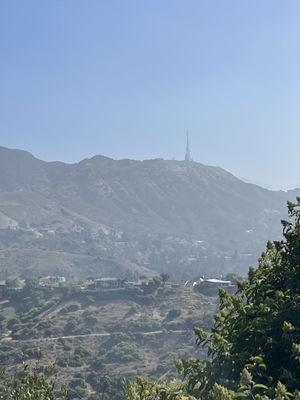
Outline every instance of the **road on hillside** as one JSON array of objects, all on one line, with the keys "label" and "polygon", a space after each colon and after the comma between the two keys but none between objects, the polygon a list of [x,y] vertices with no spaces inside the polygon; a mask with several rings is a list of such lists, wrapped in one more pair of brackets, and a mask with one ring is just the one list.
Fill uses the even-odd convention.
[{"label": "road on hillside", "polygon": [[[123,334],[123,332],[119,332],[109,333],[105,332],[107,333],[97,333],[85,334],[75,335],[63,336],[53,337],[39,338],[19,340],[16,340],[9,337],[3,338],[0,342],[4,342],[15,343],[39,343],[44,342],[55,341],[63,339],[75,339],[80,338],[103,337],[109,337],[113,335]],[[143,332],[137,332],[134,334],[145,336],[151,336],[165,334],[179,334],[184,333],[187,331],[185,330],[170,330],[166,331],[162,330],[157,330],[159,331]]]}]

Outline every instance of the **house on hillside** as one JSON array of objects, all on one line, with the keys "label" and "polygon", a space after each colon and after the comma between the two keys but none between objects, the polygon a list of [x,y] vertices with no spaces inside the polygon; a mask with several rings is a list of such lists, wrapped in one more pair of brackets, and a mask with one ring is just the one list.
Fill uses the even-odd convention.
[{"label": "house on hillside", "polygon": [[123,280],[119,278],[97,278],[88,284],[88,289],[94,289],[92,290],[101,289],[117,289],[123,287],[124,287],[124,280]]},{"label": "house on hillside", "polygon": [[198,291],[206,295],[216,295],[218,294],[218,290],[222,288],[230,292],[232,292],[235,290],[236,286],[232,281],[213,278],[203,279],[205,278],[200,278],[199,280],[193,283],[193,288]]},{"label": "house on hillside", "polygon": [[42,287],[47,287],[56,288],[61,286],[65,284],[66,282],[66,278],[62,276],[47,276],[39,279],[39,286]]}]

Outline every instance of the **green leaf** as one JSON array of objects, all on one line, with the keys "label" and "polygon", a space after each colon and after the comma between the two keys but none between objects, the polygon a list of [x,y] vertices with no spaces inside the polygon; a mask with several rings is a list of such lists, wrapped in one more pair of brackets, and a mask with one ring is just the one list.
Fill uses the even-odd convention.
[{"label": "green leaf", "polygon": [[269,389],[266,385],[260,384],[255,384],[253,387],[254,391],[256,389],[268,390]]}]

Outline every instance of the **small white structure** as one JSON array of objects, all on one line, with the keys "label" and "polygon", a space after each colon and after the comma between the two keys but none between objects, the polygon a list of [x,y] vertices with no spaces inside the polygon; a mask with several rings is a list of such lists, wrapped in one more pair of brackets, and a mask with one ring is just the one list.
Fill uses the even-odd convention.
[{"label": "small white structure", "polygon": [[88,286],[89,289],[115,289],[120,288],[124,286],[124,282],[122,279],[116,278],[97,278],[99,279],[94,279]]},{"label": "small white structure", "polygon": [[197,281],[193,282],[193,288],[194,288],[205,294],[217,294],[218,290],[222,288],[223,289],[230,291],[230,292],[234,290],[236,286],[233,282],[229,280],[224,280],[215,278],[211,278],[203,279],[205,278],[201,278]]},{"label": "small white structure", "polygon": [[39,279],[39,286],[42,287],[58,287],[66,283],[66,278],[63,276],[47,276]]}]

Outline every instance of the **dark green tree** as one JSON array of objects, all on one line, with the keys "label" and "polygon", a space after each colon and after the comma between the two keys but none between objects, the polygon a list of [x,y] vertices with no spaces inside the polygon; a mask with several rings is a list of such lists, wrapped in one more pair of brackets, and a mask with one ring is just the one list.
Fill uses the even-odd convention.
[{"label": "dark green tree", "polygon": [[163,273],[160,274],[160,278],[163,285],[164,286],[167,281],[168,281],[170,277],[168,273],[163,272]]}]

